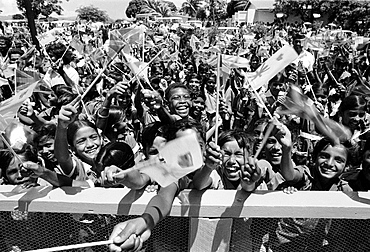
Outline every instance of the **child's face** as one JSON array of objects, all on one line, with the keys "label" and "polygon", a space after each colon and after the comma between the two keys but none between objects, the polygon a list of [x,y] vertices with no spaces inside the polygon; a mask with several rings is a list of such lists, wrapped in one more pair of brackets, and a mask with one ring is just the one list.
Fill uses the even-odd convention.
[{"label": "child's face", "polygon": [[193,113],[197,115],[202,112],[205,108],[205,102],[202,97],[198,97],[192,101]]},{"label": "child's face", "polygon": [[74,137],[74,143],[73,141],[74,148],[78,157],[79,157],[84,161],[91,161],[95,159],[95,158],[98,154],[101,148],[102,143],[99,134],[93,128],[86,126],[81,128],[76,132],[76,133]]},{"label": "child's face", "polygon": [[341,145],[335,146],[328,145],[328,147],[320,152],[317,157],[316,162],[316,168],[320,177],[326,179],[330,179],[338,177],[343,172],[346,165],[347,159],[347,153],[346,149],[342,146]]},{"label": "child's face", "polygon": [[231,181],[238,181],[240,178],[240,171],[245,164],[245,161],[247,157],[247,154],[245,150],[239,146],[236,140],[231,141],[227,142],[221,148],[223,155],[223,172],[227,179]]},{"label": "child's face", "polygon": [[183,118],[188,116],[191,105],[191,97],[189,93],[186,89],[182,88],[174,88],[174,89],[170,91],[169,102],[169,106],[171,113],[177,114],[178,115]]},{"label": "child's face", "polygon": [[[21,169],[21,163],[17,158],[13,158],[8,167],[6,171],[5,177],[7,178],[9,184],[14,185],[22,184],[30,180],[30,177],[24,177],[22,176],[20,171]],[[19,156],[23,162],[28,161],[26,160],[25,160],[23,156]]]},{"label": "child's face", "polygon": [[266,157],[266,160],[272,164],[273,165],[280,165],[281,161],[282,153],[282,147],[281,145],[274,136],[270,136],[267,140],[267,141],[264,148]]},{"label": "child's face", "polygon": [[57,161],[54,155],[54,139],[50,139],[45,142],[39,145],[40,153],[43,157],[48,159],[49,161],[53,162],[57,162]]},{"label": "child's face", "polygon": [[199,92],[200,90],[200,82],[197,78],[193,78],[189,80],[189,88],[194,92]]},{"label": "child's face", "polygon": [[347,126],[353,131],[357,130],[361,130],[361,123],[365,120],[366,114],[364,110],[359,108],[357,109],[355,109],[347,110],[343,112],[342,121],[343,125]]}]

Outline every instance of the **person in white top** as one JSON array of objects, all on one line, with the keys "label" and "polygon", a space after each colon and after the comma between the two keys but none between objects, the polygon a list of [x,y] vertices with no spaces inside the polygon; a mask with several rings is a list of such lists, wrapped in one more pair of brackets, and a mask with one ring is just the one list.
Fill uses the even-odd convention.
[{"label": "person in white top", "polygon": [[303,44],[305,39],[305,36],[301,34],[298,34],[294,37],[293,42],[293,46],[296,51],[298,55],[298,58],[294,61],[292,62],[299,66],[300,64],[307,72],[312,72],[315,61],[315,56],[303,48]]}]

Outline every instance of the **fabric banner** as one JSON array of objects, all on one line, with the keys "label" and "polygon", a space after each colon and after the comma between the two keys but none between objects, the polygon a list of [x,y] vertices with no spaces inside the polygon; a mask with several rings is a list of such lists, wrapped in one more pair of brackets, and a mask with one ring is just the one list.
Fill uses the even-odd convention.
[{"label": "fabric banner", "polygon": [[268,83],[268,81],[281,71],[298,57],[298,55],[294,49],[294,48],[288,45],[286,45],[281,48],[275,53],[256,70],[253,77],[249,79],[249,83],[255,91]]},{"label": "fabric banner", "polygon": [[16,93],[15,95],[8,99],[0,103],[0,130],[5,130],[6,126],[11,122],[15,120],[15,116],[21,106],[25,100],[31,96],[38,83],[39,82],[35,82],[22,91]]},{"label": "fabric banner", "polygon": [[164,147],[159,150],[159,159],[145,161],[141,164],[138,164],[140,172],[145,173],[163,187],[165,187],[178,180],[182,177],[200,168],[203,164],[203,157],[199,143],[196,134],[192,132],[192,134],[178,138],[167,143]]}]

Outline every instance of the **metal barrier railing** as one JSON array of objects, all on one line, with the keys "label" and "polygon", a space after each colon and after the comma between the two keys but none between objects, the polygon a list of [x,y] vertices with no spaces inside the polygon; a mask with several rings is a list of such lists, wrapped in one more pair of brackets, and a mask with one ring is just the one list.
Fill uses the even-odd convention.
[{"label": "metal barrier railing", "polygon": [[[267,247],[274,247],[272,234],[279,239],[285,235],[277,232],[276,226],[281,227],[281,223],[285,224],[282,218],[304,218],[302,223],[309,223],[320,226],[323,222],[337,236],[341,235],[341,239],[336,241],[311,234],[306,237],[300,235],[300,246],[291,247],[275,251],[313,251],[311,245],[317,243],[320,247],[329,248],[336,251],[370,251],[370,211],[370,192],[355,192],[351,193],[333,192],[300,191],[291,195],[278,191],[263,191],[250,194],[243,191],[225,190],[210,190],[204,191],[184,190],[175,200],[169,217],[157,225],[145,247],[146,251],[267,251]],[[68,187],[64,188],[37,187],[26,190],[12,186],[0,186],[0,251],[9,251],[15,246],[23,250],[37,249],[96,241],[107,240],[115,224],[142,214],[148,202],[156,194],[126,189],[100,188],[85,189]],[[72,251],[107,251],[107,247],[101,246],[83,250]],[[299,225],[301,219],[294,219]]]}]

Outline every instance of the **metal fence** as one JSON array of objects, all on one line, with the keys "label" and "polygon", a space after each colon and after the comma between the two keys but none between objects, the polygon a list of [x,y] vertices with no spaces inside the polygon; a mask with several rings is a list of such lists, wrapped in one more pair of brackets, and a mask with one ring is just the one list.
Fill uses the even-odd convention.
[{"label": "metal fence", "polygon": [[[370,193],[314,192],[298,192],[292,195],[287,195],[282,192],[260,192],[251,194],[240,191],[227,190],[223,191],[200,191],[188,190],[181,193],[175,200],[170,216],[159,223],[153,231],[151,237],[145,244],[142,251],[166,251],[170,252],[183,251],[328,251],[370,251]],[[96,188],[92,189],[39,187],[24,191],[12,186],[0,186],[0,251],[5,252],[19,250],[24,251],[97,241],[107,240],[115,224],[140,215],[148,202],[155,194],[125,189],[112,189]],[[71,251],[102,252],[108,251],[106,245],[82,249],[70,250]]]}]

